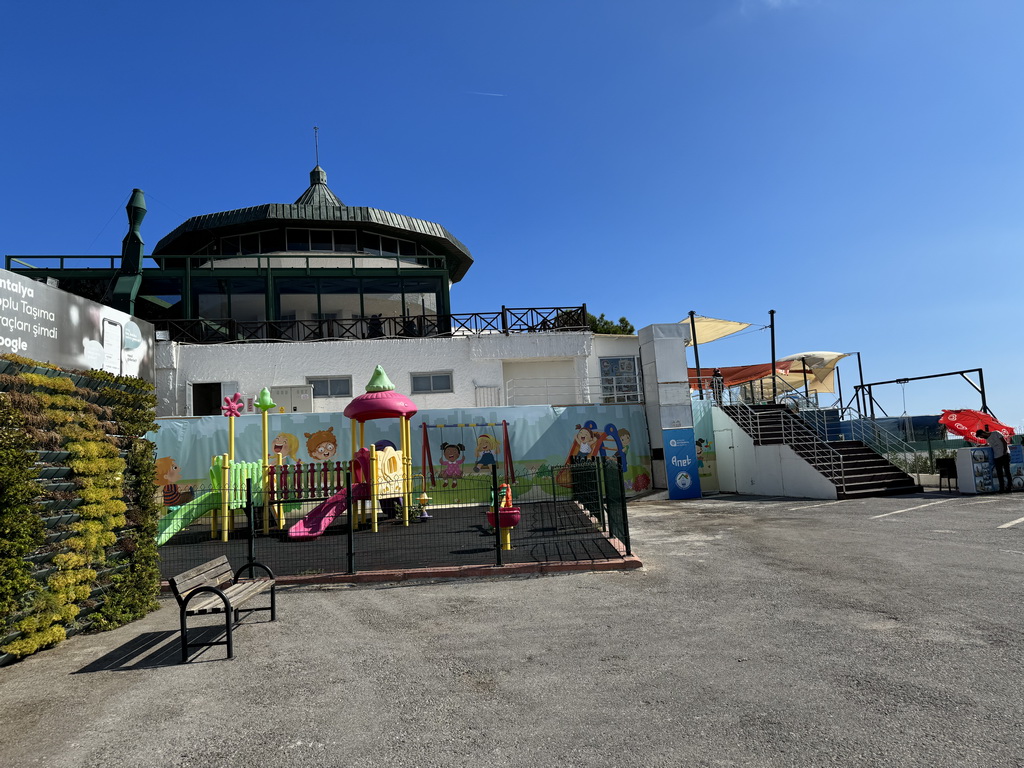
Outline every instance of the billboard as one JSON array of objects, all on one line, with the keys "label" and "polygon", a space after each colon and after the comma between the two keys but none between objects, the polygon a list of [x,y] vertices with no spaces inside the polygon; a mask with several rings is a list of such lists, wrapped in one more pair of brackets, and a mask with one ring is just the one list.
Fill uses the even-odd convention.
[{"label": "billboard", "polygon": [[136,376],[151,382],[155,381],[154,330],[152,325],[123,312],[0,268],[0,353],[12,353],[65,368],[84,370],[95,369],[121,375]]}]

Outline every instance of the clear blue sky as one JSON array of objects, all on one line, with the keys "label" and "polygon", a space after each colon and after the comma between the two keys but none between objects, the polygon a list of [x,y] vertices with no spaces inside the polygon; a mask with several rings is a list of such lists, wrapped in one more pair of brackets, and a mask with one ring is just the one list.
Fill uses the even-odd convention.
[{"label": "clear blue sky", "polygon": [[[628,317],[636,326],[682,320],[688,311],[763,324],[776,308],[779,356],[810,350],[861,351],[867,381],[984,367],[992,410],[1012,426],[1024,425],[1018,333],[1024,235],[1024,5],[1016,0],[547,0],[197,3],[175,2],[9,4],[0,46],[3,162],[0,253],[11,254],[117,254],[127,225],[123,207],[133,186],[145,189],[149,211],[142,230],[148,248],[188,216],[298,198],[314,163],[312,125],[320,125],[320,158],[334,192],[347,204],[371,206],[440,222],[471,248],[476,264],[452,292],[456,311],[587,303],[592,312]],[[961,381],[909,384],[906,409],[914,414],[978,405],[978,397]],[[768,360],[768,334],[763,331],[704,347],[702,364],[727,366]],[[901,387],[878,393],[892,416],[904,411]],[[844,384],[856,383],[856,366],[843,365]]]}]

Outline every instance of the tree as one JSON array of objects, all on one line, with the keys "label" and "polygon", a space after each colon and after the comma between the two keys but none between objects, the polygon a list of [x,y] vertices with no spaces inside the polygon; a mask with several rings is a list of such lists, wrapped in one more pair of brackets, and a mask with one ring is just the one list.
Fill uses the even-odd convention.
[{"label": "tree", "polygon": [[624,317],[620,317],[617,324],[606,318],[603,312],[598,318],[588,312],[587,315],[587,321],[590,328],[594,333],[603,334],[608,334],[627,335],[635,333],[635,327]]}]

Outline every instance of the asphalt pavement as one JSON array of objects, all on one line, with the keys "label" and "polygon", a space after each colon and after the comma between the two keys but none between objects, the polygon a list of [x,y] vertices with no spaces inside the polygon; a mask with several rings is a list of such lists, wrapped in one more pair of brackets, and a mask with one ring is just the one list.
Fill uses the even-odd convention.
[{"label": "asphalt pavement", "polygon": [[279,622],[261,614],[235,631],[235,660],[223,660],[223,647],[206,650],[185,666],[177,662],[177,612],[173,601],[139,622],[108,633],[73,637],[58,647],[0,670],[0,765],[9,766],[529,766],[1024,766],[1021,575],[1024,564],[1024,494],[974,497],[932,492],[908,496],[841,502],[726,496],[677,503],[654,497],[629,505],[633,547],[645,567],[635,571],[358,586],[286,587],[279,592]]}]

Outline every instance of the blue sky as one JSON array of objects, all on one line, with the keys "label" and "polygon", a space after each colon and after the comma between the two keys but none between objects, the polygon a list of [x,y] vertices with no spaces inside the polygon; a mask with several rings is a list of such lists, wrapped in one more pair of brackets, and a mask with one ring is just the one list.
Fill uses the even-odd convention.
[{"label": "blue sky", "polygon": [[[992,410],[1010,425],[1024,426],[1017,330],[1024,231],[1024,45],[1024,5],[1014,0],[657,0],[549,0],[194,3],[65,2],[9,6],[2,35],[0,251],[12,255],[117,253],[127,225],[123,207],[133,187],[145,189],[149,212],[142,229],[148,248],[188,216],[298,198],[314,163],[312,125],[320,125],[320,159],[333,190],[346,204],[372,206],[442,223],[470,248],[477,263],[452,292],[456,311],[586,304],[591,311],[644,324],[682,320],[688,311],[763,324],[775,308],[779,356],[809,350],[860,351],[869,382],[983,367]],[[898,387],[877,392],[891,415],[978,406],[978,397],[960,380],[938,379]],[[745,364],[769,359],[768,333],[759,331],[702,348],[703,365]],[[844,387],[856,382],[856,366],[843,365]]]}]

